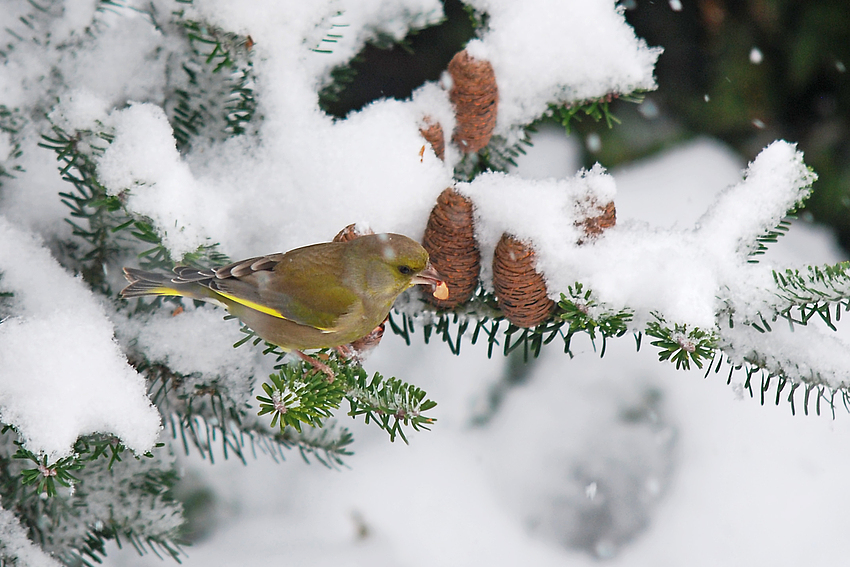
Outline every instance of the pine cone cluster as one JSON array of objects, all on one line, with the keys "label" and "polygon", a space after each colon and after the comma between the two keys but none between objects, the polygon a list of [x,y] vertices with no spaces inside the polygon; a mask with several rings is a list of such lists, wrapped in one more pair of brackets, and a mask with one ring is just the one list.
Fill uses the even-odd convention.
[{"label": "pine cone cluster", "polygon": [[[480,251],[474,235],[472,202],[450,187],[441,193],[430,215],[422,244],[430,255],[431,263],[444,279],[449,291],[448,299],[427,296],[427,301],[440,308],[452,309],[468,301],[473,295],[478,284],[480,269]],[[503,234],[494,252],[493,269],[493,286],[500,309],[512,324],[522,327],[532,327],[546,321],[556,304],[550,299],[543,276],[537,271],[533,244],[523,242],[508,234]],[[488,61],[477,60],[464,50],[455,55],[447,67],[453,82],[448,96],[455,109],[456,125],[451,139],[465,153],[477,152],[488,144],[496,125],[498,102],[498,91],[494,69]],[[585,232],[578,244],[595,237],[617,222],[614,202],[603,204],[589,203],[585,218],[575,223]],[[445,141],[442,127],[426,116],[420,132],[440,159],[444,159]]]},{"label": "pine cone cluster", "polygon": [[[451,309],[467,302],[477,288],[480,269],[480,251],[474,235],[473,202],[449,187],[441,193],[430,215],[422,244],[430,255],[432,264],[445,280],[449,290],[449,299],[440,300],[428,295],[427,300],[439,308]],[[556,303],[549,298],[545,279],[536,269],[536,260],[533,244],[524,242],[508,234],[504,234],[496,246],[493,262],[493,286],[499,307],[510,322],[520,327],[533,327],[545,321],[553,311]],[[576,221],[576,225],[583,228],[584,235],[578,244],[595,237],[616,223],[616,211],[613,201],[601,206],[595,205],[586,208],[588,216],[582,220]]]}]

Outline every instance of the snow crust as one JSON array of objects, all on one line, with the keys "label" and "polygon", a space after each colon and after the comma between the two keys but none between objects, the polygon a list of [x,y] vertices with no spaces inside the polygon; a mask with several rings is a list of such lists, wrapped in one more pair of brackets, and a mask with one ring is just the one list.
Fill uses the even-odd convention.
[{"label": "snow crust", "polygon": [[474,0],[468,3],[488,15],[488,30],[481,39],[470,42],[467,48],[473,57],[490,61],[496,74],[499,91],[499,113],[496,132],[511,139],[516,126],[527,124],[544,114],[550,104],[568,103],[604,97],[610,93],[626,94],[638,90],[653,90],[656,86],[653,74],[655,63],[662,51],[658,48],[649,48],[644,40],[637,38],[625,20],[623,9],[612,0],[533,0],[525,2],[514,2],[495,0]]},{"label": "snow crust", "polygon": [[140,454],[152,448],[160,432],[160,415],[147,398],[144,380],[129,364],[113,336],[113,325],[103,307],[83,282],[60,267],[36,236],[16,228],[4,217],[0,216],[0,286],[4,291],[13,293],[15,315],[2,320],[0,326],[0,419],[18,429],[31,452],[48,454],[51,461],[71,454],[73,442],[81,435],[98,432],[117,434],[128,447]]}]

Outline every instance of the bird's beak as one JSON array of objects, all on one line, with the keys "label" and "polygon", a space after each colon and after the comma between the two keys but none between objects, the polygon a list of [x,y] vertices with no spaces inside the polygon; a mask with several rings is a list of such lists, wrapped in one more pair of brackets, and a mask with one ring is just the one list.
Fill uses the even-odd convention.
[{"label": "bird's beak", "polygon": [[442,276],[437,272],[435,268],[429,263],[424,270],[412,278],[411,282],[415,285],[429,285],[436,286],[443,282]]},{"label": "bird's beak", "polygon": [[411,283],[415,285],[425,285],[432,286],[433,290],[433,295],[439,299],[448,299],[448,288],[443,278],[429,262],[425,269],[411,279]]}]

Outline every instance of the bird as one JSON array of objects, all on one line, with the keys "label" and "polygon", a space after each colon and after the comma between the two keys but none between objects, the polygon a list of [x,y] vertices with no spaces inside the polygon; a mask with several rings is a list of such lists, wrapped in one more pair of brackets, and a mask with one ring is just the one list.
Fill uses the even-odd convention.
[{"label": "bird", "polygon": [[326,242],[305,246],[285,252],[250,258],[212,269],[199,269],[187,266],[176,266],[171,274],[124,267],[123,271],[129,283],[119,294],[124,298],[151,296],[181,296],[220,304],[266,341],[296,355],[327,375],[331,382],[334,377],[332,370],[325,364],[306,354],[305,349],[341,348],[369,334],[383,323],[397,297],[405,290],[419,284],[432,286],[436,297],[448,297],[448,289],[439,273],[431,266],[428,253],[419,243],[401,234],[385,233],[363,235],[346,242]]}]

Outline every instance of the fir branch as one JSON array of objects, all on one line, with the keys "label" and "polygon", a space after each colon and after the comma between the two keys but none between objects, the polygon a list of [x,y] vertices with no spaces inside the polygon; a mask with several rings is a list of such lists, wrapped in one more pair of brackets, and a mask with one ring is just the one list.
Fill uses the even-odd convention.
[{"label": "fir branch", "polygon": [[2,177],[14,178],[17,174],[24,171],[19,161],[23,154],[20,137],[20,133],[24,124],[24,118],[18,109],[9,109],[7,106],[0,104],[0,131],[8,135],[11,145],[11,149],[7,155],[0,155],[0,186],[2,186]]},{"label": "fir branch", "polygon": [[329,81],[319,90],[318,97],[318,103],[320,108],[328,114],[332,114],[331,109],[341,98],[341,94],[351,85],[358,76],[356,65],[361,63],[365,60],[361,54],[356,55],[345,64],[335,66],[330,72]]},{"label": "fir branch", "polygon": [[224,458],[234,457],[247,465],[249,454],[256,458],[258,450],[276,460],[285,460],[287,451],[296,449],[307,463],[312,457],[329,468],[344,465],[343,458],[352,455],[348,448],[353,439],[348,429],[326,424],[323,430],[317,432],[309,428],[299,432],[290,427],[279,431],[270,430],[251,417],[247,403],[236,401],[217,380],[179,374],[162,364],[151,363],[137,354],[130,357],[132,364],[147,378],[149,395],[165,417],[166,428],[170,430],[172,439],[179,440],[185,453],[189,454],[193,448],[213,463],[215,458],[214,448],[218,442]]},{"label": "fir branch", "polygon": [[403,427],[410,426],[415,432],[421,429],[430,430],[429,426],[435,422],[435,418],[427,417],[422,414],[438,405],[433,401],[425,398],[426,394],[424,390],[395,378],[385,379],[377,372],[370,380],[363,368],[359,367],[348,367],[345,376],[348,387],[345,397],[349,402],[349,415],[353,417],[364,415],[367,424],[372,421],[389,434],[391,442],[398,436],[406,443],[408,443]]},{"label": "fir branch", "polygon": [[26,449],[21,442],[16,442],[18,449],[12,458],[29,460],[37,465],[33,469],[24,469],[21,473],[21,478],[22,485],[27,486],[35,485],[35,491],[39,494],[43,493],[50,497],[56,496],[56,484],[66,487],[70,487],[80,480],[71,473],[81,469],[85,466],[72,456],[62,458],[52,463],[48,463],[48,459],[46,455],[40,458],[32,452]]},{"label": "fir branch", "polygon": [[743,363],[736,363],[720,350],[717,350],[705,373],[706,379],[712,372],[719,374],[724,367],[728,368],[727,385],[731,385],[733,376],[740,372],[744,372],[744,380],[740,386],[741,390],[748,392],[751,399],[758,396],[761,406],[771,401],[777,406],[784,402],[789,404],[792,415],[796,415],[799,406],[802,402],[803,414],[815,413],[820,416],[823,409],[828,408],[835,419],[836,397],[841,400],[846,410],[850,413],[850,383],[844,382],[837,387],[832,385],[817,373],[806,375],[796,372],[794,376],[790,375],[786,369],[771,363],[764,357],[752,352],[746,356]]},{"label": "fir branch", "polygon": [[705,361],[714,358],[714,354],[717,348],[718,339],[714,331],[708,331],[695,327],[688,329],[688,325],[676,323],[671,329],[659,314],[655,314],[656,320],[647,323],[644,333],[648,336],[656,338],[651,344],[660,348],[659,361],[669,360],[675,363],[677,369],[689,370],[691,361],[701,370]]},{"label": "fir branch", "polygon": [[470,181],[482,173],[488,171],[506,172],[512,167],[517,167],[516,158],[526,153],[523,146],[533,146],[530,135],[536,131],[535,125],[528,125],[522,129],[519,140],[510,145],[505,138],[497,135],[492,136],[489,143],[478,152],[464,155],[462,160],[455,166],[454,177],[460,180]]},{"label": "fir branch", "polygon": [[307,372],[302,364],[298,366],[285,365],[278,373],[270,375],[271,384],[265,382],[262,386],[267,396],[258,396],[257,399],[260,403],[259,417],[268,413],[272,414],[271,428],[275,428],[278,423],[282,432],[286,426],[294,427],[300,433],[302,423],[312,427],[322,427],[324,419],[331,417],[333,409],[337,409],[345,393],[344,384],[337,379],[330,383],[322,372]]},{"label": "fir branch", "polygon": [[758,259],[756,257],[764,254],[768,249],[768,245],[777,242],[780,237],[785,235],[791,226],[791,222],[795,219],[796,208],[789,211],[784,219],[780,220],[776,227],[767,231],[763,234],[757,237],[748,255],[748,263],[757,263]]},{"label": "fir branch", "polygon": [[604,120],[609,128],[613,128],[614,124],[620,124],[620,120],[614,115],[610,108],[610,104],[614,99],[639,104],[644,100],[644,92],[636,91],[629,94],[612,93],[600,98],[574,103],[568,103],[557,105],[550,103],[547,116],[553,118],[566,129],[566,134],[570,133],[572,121],[581,122],[583,116],[592,118],[596,122]]},{"label": "fir branch", "polygon": [[[332,47],[343,37],[340,31],[350,25],[337,22],[331,22],[328,30],[322,38],[318,42],[316,47],[312,48],[312,51],[317,53],[328,54],[332,53]],[[338,11],[330,18],[340,18],[344,13],[343,11]]]},{"label": "fir branch", "polygon": [[[533,328],[523,328],[509,323],[495,307],[495,298],[481,289],[468,304],[453,312],[430,313],[423,326],[423,337],[426,344],[435,333],[455,354],[459,354],[464,337],[473,345],[480,340],[487,340],[489,359],[498,345],[505,356],[521,348],[525,360],[538,356],[542,348],[559,336],[564,340],[564,352],[572,356],[571,347],[573,337],[579,333],[586,333],[596,350],[596,337],[601,335],[603,342],[600,355],[604,357],[607,338],[618,338],[627,334],[634,316],[630,309],[613,309],[595,300],[592,291],[579,282],[569,287],[567,294],[561,294],[561,301],[547,320]],[[677,324],[671,328],[667,326],[660,314],[656,314],[656,320],[647,324],[644,334],[658,339],[651,344],[661,347],[660,360],[673,360],[678,368],[689,369],[691,361],[701,369],[705,360],[710,359],[717,348],[717,338],[714,332]],[[403,338],[409,345],[416,330],[416,317],[402,312],[400,323],[391,312],[389,320],[392,331]],[[640,348],[641,333],[636,333],[637,348]]]},{"label": "fir branch", "polygon": [[51,135],[44,135],[38,146],[55,151],[62,179],[71,184],[73,190],[58,193],[63,202],[70,210],[70,218],[64,219],[72,226],[72,234],[86,244],[81,254],[70,253],[72,258],[85,279],[90,285],[106,294],[110,292],[105,275],[105,268],[125,247],[121,242],[123,230],[128,227],[132,219],[123,208],[120,197],[110,195],[97,177],[96,159],[101,156],[114,137],[107,131],[96,132],[84,130],[70,134],[54,124]]},{"label": "fir branch", "polygon": [[[113,140],[111,132],[82,130],[71,134],[54,125],[51,134],[43,136],[39,146],[55,152],[63,180],[71,184],[74,189],[59,193],[61,200],[70,210],[67,221],[72,227],[72,234],[86,245],[78,249],[78,242],[71,243],[67,251],[89,285],[107,295],[112,295],[106,277],[106,268],[129,249],[148,248],[139,253],[142,266],[147,269],[172,269],[175,263],[167,249],[163,246],[161,237],[150,220],[130,213],[123,204],[128,194],[110,195],[98,178],[96,162]],[[229,260],[217,250],[218,244],[201,245],[196,251],[186,254],[181,261],[188,265],[224,264]]]},{"label": "fir branch", "polygon": [[833,320],[832,310],[834,306],[834,321],[840,320],[841,312],[850,310],[850,262],[845,261],[834,265],[808,266],[802,274],[799,270],[772,271],[773,278],[778,290],[776,294],[782,303],[777,309],[778,314],[793,324],[807,325],[812,318],[818,316],[831,330],[836,330]]},{"label": "fir branch", "polygon": [[602,338],[601,357],[605,352],[608,338],[621,337],[626,333],[633,318],[633,313],[627,309],[616,311],[608,308],[594,299],[592,292],[589,288],[585,291],[582,283],[576,282],[574,286],[568,286],[568,295],[562,293],[558,306],[560,310],[559,317],[570,325],[564,338],[566,351],[571,353],[569,349],[572,336],[579,332],[587,333],[594,348],[597,331]]},{"label": "fir branch", "polygon": [[183,81],[174,87],[174,97],[166,109],[180,151],[187,151],[193,139],[200,137],[210,140],[219,140],[229,136],[245,134],[255,116],[257,105],[254,93],[255,76],[252,61],[253,39],[249,36],[242,36],[205,23],[184,18],[184,10],[175,12],[176,22],[184,33],[188,46],[189,58],[180,62],[176,76],[181,70]]},{"label": "fir branch", "polygon": [[349,417],[365,416],[366,423],[374,422],[389,435],[392,442],[397,436],[407,443],[404,427],[410,427],[415,431],[426,428],[437,420],[422,414],[436,406],[436,402],[425,398],[426,393],[419,388],[394,378],[385,379],[379,372],[370,377],[362,367],[351,364],[341,364],[332,356],[326,363],[331,367],[336,377],[332,382],[328,382],[324,374],[302,362],[283,368],[277,373],[270,376],[271,383],[262,384],[267,396],[257,396],[261,408],[258,415],[272,414],[272,427],[279,425],[282,431],[288,425],[300,431],[302,423],[315,427],[321,428],[334,409],[338,409],[343,397],[349,401]]},{"label": "fir branch", "polygon": [[[178,529],[182,521],[180,505],[174,501],[171,491],[178,478],[175,470],[152,454],[145,458],[111,460],[110,452],[94,448],[116,444],[106,436],[94,436],[89,441],[87,454],[75,455],[51,464],[24,449],[13,427],[4,427],[0,435],[0,506],[13,510],[35,544],[68,565],[90,565],[102,563],[107,540],[133,540],[137,549],[177,558],[180,546]],[[37,473],[54,480],[53,490],[48,489],[48,482],[43,480],[41,490],[33,490],[21,480],[27,478],[27,466],[34,463],[44,468]],[[71,467],[69,459],[76,459],[79,466]],[[74,449],[87,450],[79,441]],[[68,490],[57,490],[62,485],[68,486]],[[55,466],[56,474],[48,472]],[[98,495],[110,495],[105,499]]]}]

